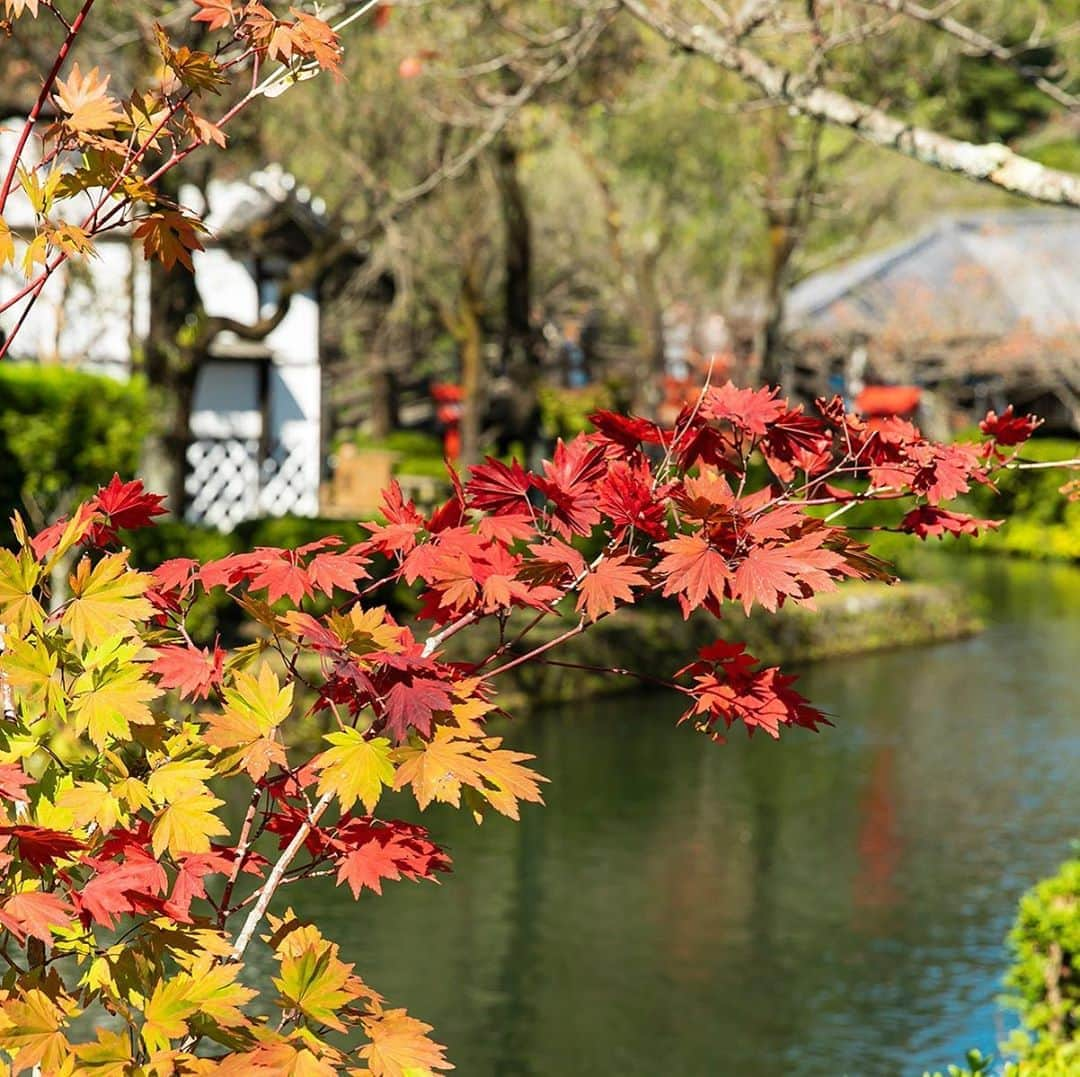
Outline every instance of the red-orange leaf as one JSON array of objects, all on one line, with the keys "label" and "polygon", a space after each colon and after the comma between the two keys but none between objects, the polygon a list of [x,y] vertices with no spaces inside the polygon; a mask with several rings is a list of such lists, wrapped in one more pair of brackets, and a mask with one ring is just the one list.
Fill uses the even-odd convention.
[{"label": "red-orange leaf", "polygon": [[632,588],[647,583],[639,568],[635,567],[626,555],[604,558],[586,576],[581,585],[577,606],[578,611],[584,609],[587,619],[594,622],[602,615],[614,612],[617,601],[632,602],[634,598]]},{"label": "red-orange leaf", "polygon": [[725,585],[732,577],[725,558],[699,534],[678,536],[658,545],[667,555],[658,566],[658,571],[667,576],[663,592],[664,596],[679,594],[690,610],[703,604],[710,595],[717,601],[723,600]]}]

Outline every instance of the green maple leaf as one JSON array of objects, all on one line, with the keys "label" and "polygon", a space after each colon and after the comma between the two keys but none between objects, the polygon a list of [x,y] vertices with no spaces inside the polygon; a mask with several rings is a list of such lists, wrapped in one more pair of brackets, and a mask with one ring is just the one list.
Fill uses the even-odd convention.
[{"label": "green maple leaf", "polygon": [[356,992],[348,989],[351,967],[336,959],[333,945],[325,943],[307,948],[296,954],[287,954],[282,958],[281,975],[273,981],[288,1006],[298,1010],[312,1020],[343,1032],[345,1027],[336,1015],[338,1010],[356,997]]},{"label": "green maple leaf", "polygon": [[150,1052],[168,1051],[171,1040],[185,1035],[187,1031],[187,1022],[198,1010],[198,1004],[194,997],[194,984],[188,974],[181,974],[170,980],[157,982],[144,1011],[145,1021],[141,1031],[143,1041]]},{"label": "green maple leaf", "polygon": [[125,643],[117,636],[87,653],[84,672],[77,677],[72,687],[72,714],[77,732],[87,734],[96,747],[103,750],[111,739],[128,739],[131,724],[152,724],[154,720],[147,704],[163,694],[160,688],[143,678],[143,665],[134,661],[141,645]]},{"label": "green maple leaf", "polygon": [[368,813],[373,813],[384,787],[393,785],[395,770],[390,758],[391,744],[387,738],[366,739],[359,731],[350,728],[327,734],[324,738],[334,746],[320,756],[317,765],[321,771],[318,789],[319,795],[332,791],[337,797],[342,811],[348,811],[358,799],[362,801]]}]

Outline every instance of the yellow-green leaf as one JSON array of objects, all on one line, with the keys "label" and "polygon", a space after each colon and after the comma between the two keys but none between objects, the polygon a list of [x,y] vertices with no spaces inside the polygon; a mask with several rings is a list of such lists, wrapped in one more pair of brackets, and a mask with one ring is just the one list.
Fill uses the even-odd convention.
[{"label": "yellow-green leaf", "polygon": [[166,850],[174,856],[186,853],[204,853],[210,851],[210,838],[229,833],[220,819],[213,813],[213,809],[221,806],[224,802],[208,793],[200,793],[183,798],[166,807],[157,818],[153,826],[152,843],[155,856],[160,857]]},{"label": "yellow-green leaf", "polygon": [[162,804],[181,800],[190,796],[207,792],[205,780],[213,776],[214,770],[204,760],[188,759],[167,762],[150,773],[147,782],[148,789],[153,800]]},{"label": "yellow-green leaf", "polygon": [[[44,609],[33,592],[39,581],[41,570],[29,549],[24,549],[17,555],[6,549],[0,549],[0,621],[17,636],[23,636],[31,628],[41,628],[44,618]],[[0,252],[0,267],[3,263],[2,251]]]},{"label": "yellow-green leaf", "polygon": [[334,746],[320,756],[317,765],[321,772],[318,788],[319,795],[332,791],[339,801],[342,811],[348,811],[358,799],[362,801],[368,813],[372,814],[380,798],[383,787],[389,787],[393,784],[395,771],[391,758],[391,742],[385,738],[366,739],[359,731],[352,728],[330,733],[324,738]]},{"label": "yellow-green leaf", "polygon": [[150,617],[153,611],[151,604],[142,596],[152,580],[150,576],[130,569],[128,565],[128,553],[125,551],[107,556],[94,566],[86,556],[81,560],[70,581],[73,598],[64,614],[63,623],[70,631],[77,646],[82,649],[88,641],[92,645],[102,644],[113,635],[130,636],[136,634],[135,622]]}]

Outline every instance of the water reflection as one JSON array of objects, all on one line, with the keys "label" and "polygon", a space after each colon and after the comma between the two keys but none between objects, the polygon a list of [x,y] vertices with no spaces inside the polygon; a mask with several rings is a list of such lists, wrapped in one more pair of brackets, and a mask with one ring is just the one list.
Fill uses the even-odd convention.
[{"label": "water reflection", "polygon": [[519,825],[492,818],[479,829],[452,811],[430,809],[425,820],[455,857],[456,871],[439,886],[399,884],[355,904],[327,886],[304,894],[302,909],[322,917],[370,983],[436,1025],[461,1073],[474,1077],[572,1077],[655,1074],[825,1077],[921,1074],[924,1067],[959,1059],[969,1045],[991,1050],[1000,1030],[996,999],[1004,958],[1001,942],[1019,892],[1064,856],[1080,812],[1077,655],[1080,572],[1034,566],[952,563],[942,573],[967,572],[991,599],[998,620],[979,638],[940,647],[850,660],[816,668],[803,681],[808,694],[840,719],[835,729],[771,743],[762,738],[715,747],[672,724],[678,706],[660,696],[593,704],[522,723],[508,731],[513,747],[534,752],[551,781],[546,809],[526,809]]}]

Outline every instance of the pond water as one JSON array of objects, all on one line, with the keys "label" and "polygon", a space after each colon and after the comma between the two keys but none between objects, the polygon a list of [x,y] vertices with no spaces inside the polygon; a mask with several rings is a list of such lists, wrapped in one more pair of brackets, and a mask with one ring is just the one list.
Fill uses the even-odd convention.
[{"label": "pond water", "polygon": [[477,829],[464,814],[431,808],[423,819],[456,860],[442,885],[399,883],[354,905],[346,892],[318,885],[288,896],[306,915],[318,915],[368,982],[433,1025],[463,1077],[727,1077],[898,1077],[961,1059],[968,1046],[991,1051],[1008,1022],[997,1002],[1006,955],[1002,943],[1020,893],[1067,855],[1080,813],[1080,573],[1066,568],[943,559],[937,572],[963,576],[984,595],[992,620],[986,633],[964,642],[830,663],[806,672],[801,687],[836,718],[836,727],[817,735],[797,731],[779,743],[737,736],[721,747],[673,725],[677,704],[659,695],[585,704],[510,726],[507,739],[551,778],[546,808],[526,807],[520,824],[493,817]]}]

